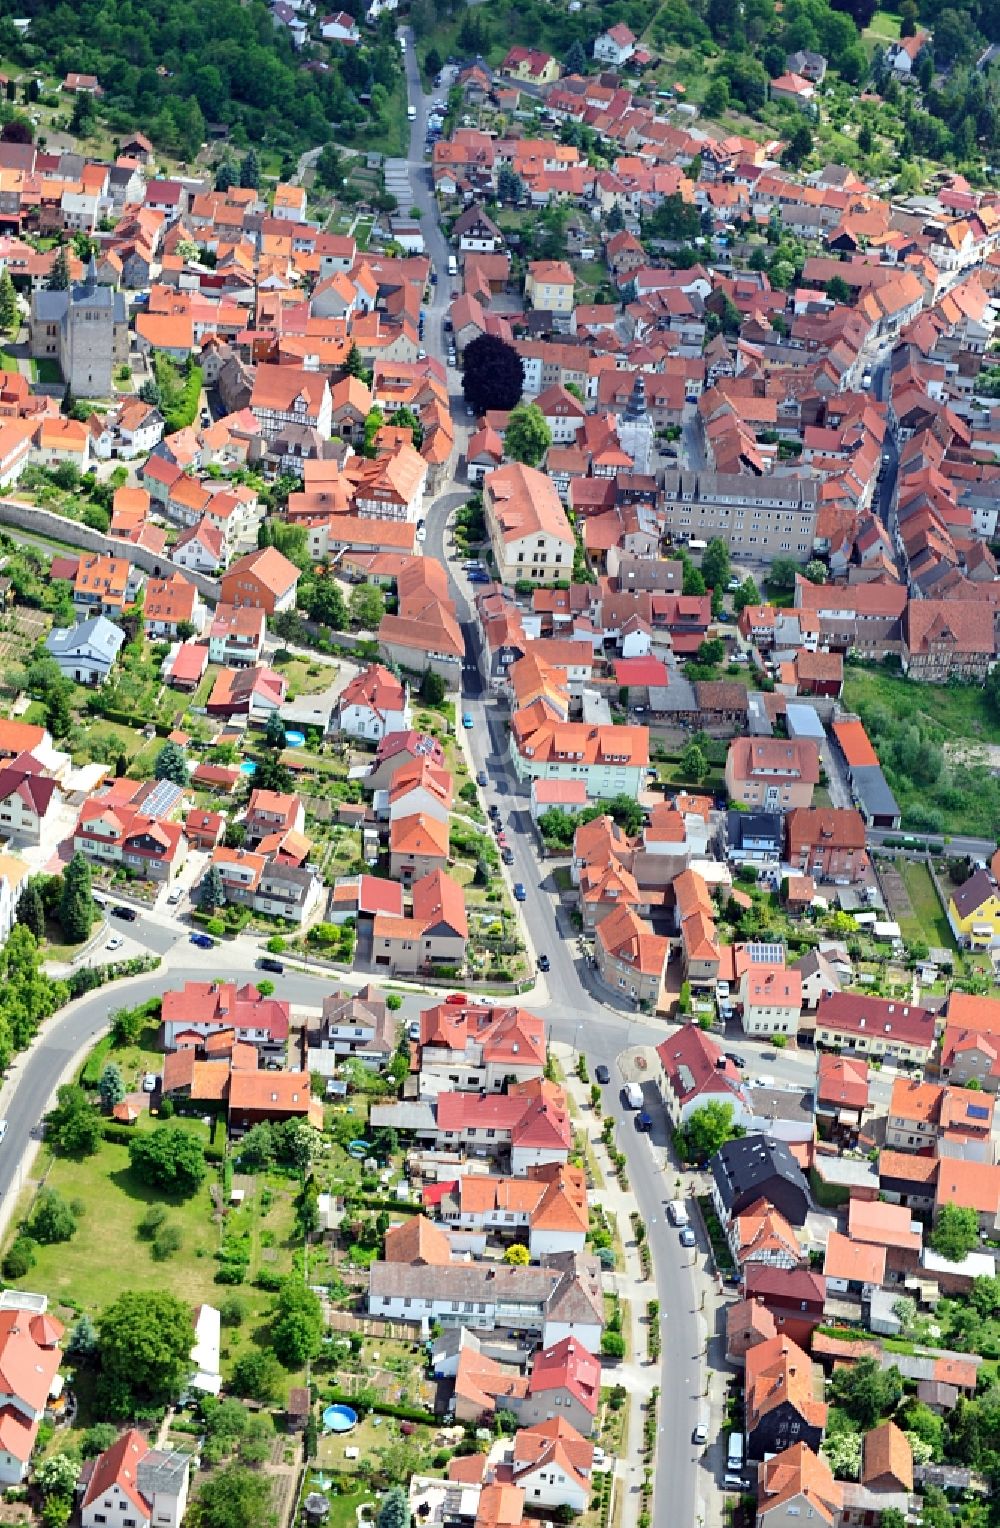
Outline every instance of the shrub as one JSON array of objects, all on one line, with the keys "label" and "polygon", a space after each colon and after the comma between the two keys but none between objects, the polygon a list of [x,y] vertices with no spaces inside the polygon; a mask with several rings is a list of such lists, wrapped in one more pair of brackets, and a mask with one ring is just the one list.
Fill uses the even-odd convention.
[{"label": "shrub", "polygon": [[153,1257],[158,1261],[165,1260],[179,1251],[183,1243],[183,1234],[180,1228],[174,1225],[165,1225],[157,1233],[153,1240],[152,1249]]},{"label": "shrub", "polygon": [[137,1229],[140,1237],[147,1240],[152,1240],[163,1225],[166,1218],[166,1210],[164,1206],[155,1204],[149,1207],[140,1221]]},{"label": "shrub", "polygon": [[25,1276],[35,1264],[35,1242],[28,1236],[18,1236],[10,1247],[3,1261],[2,1270],[5,1278],[12,1280]]}]

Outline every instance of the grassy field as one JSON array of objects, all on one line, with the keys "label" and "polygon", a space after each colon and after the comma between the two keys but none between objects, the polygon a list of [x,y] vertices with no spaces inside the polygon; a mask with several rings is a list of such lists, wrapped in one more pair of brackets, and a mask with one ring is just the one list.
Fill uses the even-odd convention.
[{"label": "grassy field", "polygon": [[896,869],[903,881],[912,909],[912,917],[899,919],[904,941],[923,939],[928,945],[935,945],[950,949],[956,948],[953,934],[932,882],[928,868],[920,862],[903,859],[896,862]]},{"label": "grassy field", "polygon": [[862,42],[866,45],[885,47],[889,43],[898,40],[900,36],[901,19],[899,15],[888,11],[880,10],[875,13],[870,24],[862,33]]},{"label": "grassy field", "polygon": [[1000,719],[989,710],[982,687],[971,685],[938,686],[922,684],[888,672],[858,667],[848,664],[845,668],[843,702],[848,710],[862,711],[867,707],[880,706],[898,720],[912,719],[922,724],[931,723],[947,738],[1000,744]]}]

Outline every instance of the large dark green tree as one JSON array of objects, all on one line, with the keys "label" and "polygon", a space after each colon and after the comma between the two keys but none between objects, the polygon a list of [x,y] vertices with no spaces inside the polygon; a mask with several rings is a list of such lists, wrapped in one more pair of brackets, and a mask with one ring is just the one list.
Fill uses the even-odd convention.
[{"label": "large dark green tree", "polygon": [[520,356],[513,346],[496,336],[485,334],[473,340],[464,353],[463,391],[466,401],[478,415],[490,410],[510,412],[520,400],[524,383],[523,363]]},{"label": "large dark green tree", "polygon": [[59,914],[59,920],[66,941],[70,944],[80,943],[88,937],[96,912],[96,906],[93,899],[91,870],[88,860],[78,851],[72,858],[63,873],[63,886]]},{"label": "large dark green tree", "polygon": [[[111,1416],[134,1416],[137,1408],[162,1405],[175,1400],[189,1368],[193,1334],[190,1306],[163,1288],[146,1292],[125,1291],[102,1314],[98,1323],[98,1348],[102,1380],[102,1401]],[[244,1522],[263,1521],[250,1517]]]}]

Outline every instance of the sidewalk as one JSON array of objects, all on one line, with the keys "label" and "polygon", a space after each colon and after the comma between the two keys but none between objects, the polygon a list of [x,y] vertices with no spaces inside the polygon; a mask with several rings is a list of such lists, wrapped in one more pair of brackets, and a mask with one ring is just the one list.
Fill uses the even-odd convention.
[{"label": "sidewalk", "polygon": [[578,1109],[574,1123],[585,1132],[605,1183],[599,1198],[606,1213],[616,1219],[625,1267],[608,1276],[606,1285],[623,1300],[627,1322],[626,1346],[631,1356],[601,1376],[611,1384],[623,1384],[630,1398],[626,1441],[615,1465],[616,1489],[622,1493],[621,1528],[636,1528],[639,1516],[644,1467],[642,1460],[644,1423],[650,1394],[659,1381],[660,1361],[648,1359],[646,1303],[655,1297],[654,1283],[643,1276],[637,1244],[630,1217],[638,1209],[633,1195],[620,1187],[601,1136],[601,1126],[590,1102],[589,1085],[582,1083],[575,1072],[575,1054],[569,1045],[558,1042],[551,1047],[565,1073],[564,1087]]}]

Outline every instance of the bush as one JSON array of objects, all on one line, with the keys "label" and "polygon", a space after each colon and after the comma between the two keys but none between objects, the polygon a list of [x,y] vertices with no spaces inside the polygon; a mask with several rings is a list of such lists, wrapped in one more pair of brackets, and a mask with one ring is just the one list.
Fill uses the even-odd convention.
[{"label": "bush", "polygon": [[153,1239],[152,1250],[153,1257],[158,1261],[166,1260],[180,1250],[183,1243],[183,1234],[179,1226],[167,1225],[162,1227]]},{"label": "bush", "polygon": [[[266,1292],[275,1293],[280,1289],[283,1281],[281,1275],[270,1269],[264,1268],[258,1272],[253,1281],[256,1287]],[[217,1278],[216,1282],[226,1282]]]},{"label": "bush", "polygon": [[4,1258],[2,1267],[3,1275],[6,1279],[13,1280],[23,1277],[30,1271],[36,1261],[35,1252],[36,1244],[29,1236],[18,1236]]},{"label": "bush", "polygon": [[138,1224],[138,1235],[144,1240],[152,1240],[163,1225],[166,1218],[166,1210],[164,1206],[155,1204],[150,1206]]}]

